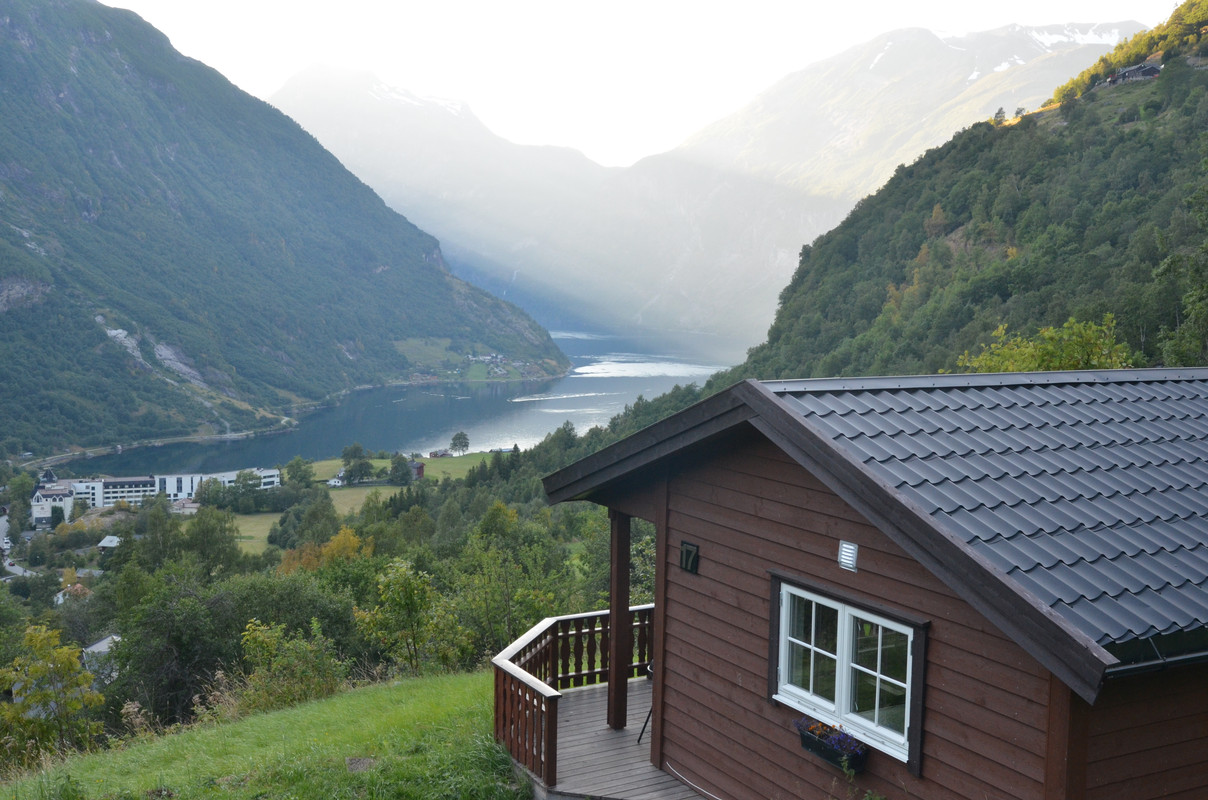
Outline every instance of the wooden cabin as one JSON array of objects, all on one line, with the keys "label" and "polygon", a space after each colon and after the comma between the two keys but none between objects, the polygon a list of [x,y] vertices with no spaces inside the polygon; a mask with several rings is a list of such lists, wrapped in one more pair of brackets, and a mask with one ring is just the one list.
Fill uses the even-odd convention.
[{"label": "wooden cabin", "polygon": [[[649,646],[653,678],[650,761],[706,797],[729,799],[883,795],[887,798],[1128,798],[1204,798],[1208,784],[1208,370],[1186,369],[744,382],[545,478],[551,502],[586,500],[608,507],[613,521],[613,559],[608,726],[623,727],[633,650],[628,592],[629,520],[648,519],[657,531],[656,587]],[[806,748],[794,724],[804,716],[841,730],[868,747],[867,764],[852,777]]]}]

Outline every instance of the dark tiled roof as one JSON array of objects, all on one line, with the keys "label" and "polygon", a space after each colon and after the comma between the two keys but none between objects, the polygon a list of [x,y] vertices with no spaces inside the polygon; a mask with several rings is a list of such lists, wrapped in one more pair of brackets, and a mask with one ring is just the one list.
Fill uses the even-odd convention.
[{"label": "dark tiled roof", "polygon": [[550,501],[583,499],[635,509],[646,508],[632,494],[646,479],[659,480],[657,465],[688,451],[699,458],[714,438],[742,428],[753,428],[814,474],[1086,700],[1093,703],[1108,674],[1208,655],[1208,369],[928,376],[740,383],[544,478]]},{"label": "dark tiled roof", "polygon": [[809,427],[905,503],[912,506],[1078,630],[1126,662],[1178,655],[1189,648],[1208,649],[1208,380],[1208,370],[1131,370],[1123,371],[780,382],[763,384]]}]

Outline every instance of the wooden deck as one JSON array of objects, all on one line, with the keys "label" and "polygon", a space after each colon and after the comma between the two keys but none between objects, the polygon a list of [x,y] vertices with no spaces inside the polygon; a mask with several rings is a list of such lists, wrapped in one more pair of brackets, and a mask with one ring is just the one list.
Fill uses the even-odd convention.
[{"label": "wooden deck", "polygon": [[553,800],[574,800],[580,798],[595,800],[705,800],[701,796],[671,775],[656,768],[650,762],[650,730],[648,726],[640,745],[637,741],[650,708],[651,682],[638,678],[629,682],[627,728],[620,731],[611,730],[606,723],[607,685],[602,685],[564,691],[560,703],[559,739],[557,756],[558,780],[556,786],[547,789],[534,779],[535,797]]}]

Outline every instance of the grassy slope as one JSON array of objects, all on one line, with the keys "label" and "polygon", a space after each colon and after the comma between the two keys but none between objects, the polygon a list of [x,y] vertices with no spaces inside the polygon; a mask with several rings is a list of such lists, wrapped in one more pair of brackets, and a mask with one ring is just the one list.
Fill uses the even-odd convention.
[{"label": "grassy slope", "polygon": [[[313,798],[352,797],[518,799],[529,794],[514,784],[509,760],[490,740],[490,672],[413,679],[368,687],[275,713],[256,715],[234,723],[198,728],[134,743],[123,749],[73,758],[36,776],[0,785],[0,799],[21,800],[68,795],[59,789],[66,775],[90,798],[113,798],[167,796],[178,798]],[[349,772],[346,758],[373,758],[373,768],[363,772]]]}]

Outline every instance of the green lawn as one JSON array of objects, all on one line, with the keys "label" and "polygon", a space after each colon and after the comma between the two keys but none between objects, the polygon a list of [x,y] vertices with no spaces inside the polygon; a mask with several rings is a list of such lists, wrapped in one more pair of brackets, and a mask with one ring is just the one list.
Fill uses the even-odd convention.
[{"label": "green lawn", "polygon": [[377,485],[363,486],[359,485],[332,489],[330,492],[332,500],[337,512],[341,516],[359,511],[364,503],[365,498],[374,490],[378,490],[383,499],[395,493],[399,487],[387,485]]},{"label": "green lawn", "polygon": [[[334,797],[514,800],[530,797],[528,787],[516,786],[508,757],[490,740],[492,674],[480,672],[409,680],[363,688],[280,712],[256,715],[234,723],[198,728],[137,742],[120,749],[74,758],[31,777],[0,784],[0,798],[7,800],[49,800],[72,797],[123,800],[148,797],[199,798],[329,800]],[[369,759],[355,763],[366,771],[351,771],[348,759]]]},{"label": "green lawn", "polygon": [[279,513],[258,513],[256,514],[235,514],[235,521],[240,533],[240,546],[243,551],[252,554],[258,554],[264,551],[267,544],[267,539],[271,525],[281,517]]},{"label": "green lawn", "polygon": [[425,463],[425,478],[440,479],[446,476],[454,478],[464,478],[470,469],[484,460],[489,460],[490,453],[478,452],[453,457],[420,459]]}]

